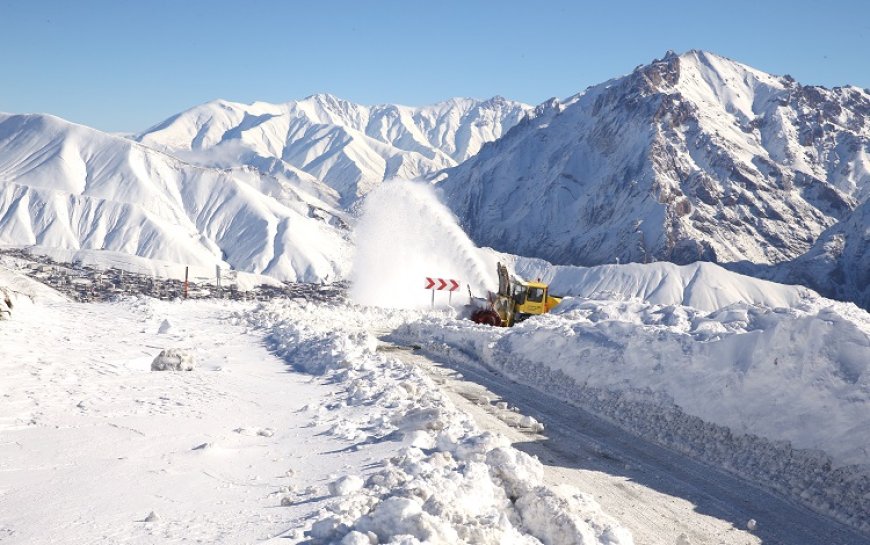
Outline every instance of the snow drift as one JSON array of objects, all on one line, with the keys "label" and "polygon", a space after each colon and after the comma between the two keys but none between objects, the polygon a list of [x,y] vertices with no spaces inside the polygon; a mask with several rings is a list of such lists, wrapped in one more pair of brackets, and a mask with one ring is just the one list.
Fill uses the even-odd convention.
[{"label": "snow drift", "polygon": [[527,279],[538,278],[550,284],[553,293],[584,298],[622,300],[637,299],[654,304],[688,306],[703,311],[712,312],[736,303],[764,306],[768,308],[793,307],[818,297],[808,289],[798,286],[790,286],[754,278],[729,271],[713,263],[699,262],[681,266],[666,262],[646,264],[603,265],[594,267],[555,266],[543,260],[502,254],[502,260],[511,263],[519,276]]}]

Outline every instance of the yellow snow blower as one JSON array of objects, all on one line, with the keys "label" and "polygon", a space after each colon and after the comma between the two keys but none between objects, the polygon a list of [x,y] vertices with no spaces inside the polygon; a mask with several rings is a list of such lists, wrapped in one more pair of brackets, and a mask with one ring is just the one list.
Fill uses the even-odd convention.
[{"label": "yellow snow blower", "polygon": [[539,282],[524,282],[510,276],[505,266],[498,262],[497,266],[499,282],[498,293],[490,292],[488,298],[484,299],[474,297],[468,292],[473,304],[476,308],[470,316],[473,321],[480,324],[509,327],[533,315],[538,315],[546,313],[561,302],[561,298],[549,295],[549,285]]}]

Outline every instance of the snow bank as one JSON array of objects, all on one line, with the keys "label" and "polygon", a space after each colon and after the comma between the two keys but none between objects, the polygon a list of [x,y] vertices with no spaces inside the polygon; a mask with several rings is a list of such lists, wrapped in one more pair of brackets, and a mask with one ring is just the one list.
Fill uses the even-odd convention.
[{"label": "snow bank", "polygon": [[[253,326],[267,330],[273,349],[299,370],[318,375],[345,388],[339,397],[324,408],[324,421],[333,435],[363,444],[394,439],[404,444],[395,457],[383,461],[379,469],[365,476],[340,476],[328,487],[335,500],[310,523],[307,534],[313,543],[541,544],[633,544],[630,533],[605,513],[591,497],[573,489],[552,490],[542,485],[542,466],[538,460],[512,448],[506,438],[478,431],[470,417],[458,411],[423,372],[377,348],[377,339],[363,327],[394,328],[411,316],[370,309],[278,301],[260,307],[248,318]],[[367,407],[360,420],[337,419],[329,422],[328,413],[342,405]]]},{"label": "snow bank", "polygon": [[[392,308],[428,308],[431,303],[431,292],[424,289],[426,277],[456,279],[461,285],[461,293],[453,293],[453,300],[465,293],[467,284],[477,293],[485,293],[486,286],[495,286],[495,268],[489,266],[483,259],[480,251],[461,229],[452,213],[440,202],[433,189],[426,184],[406,181],[393,181],[384,184],[368,195],[364,203],[360,220],[355,230],[356,250],[351,273],[351,296],[357,303]],[[448,291],[436,294],[436,305],[448,304]]]},{"label": "snow bank", "polygon": [[[861,528],[870,528],[870,391],[870,317],[855,306],[818,299],[790,309],[736,303],[710,312],[688,306],[641,301],[567,299],[551,314],[528,320],[511,329],[497,329],[448,318],[430,317],[399,329],[399,335],[453,358],[469,356],[518,380],[600,415],[640,435],[758,481]],[[704,297],[698,300],[715,307],[716,300]]]},{"label": "snow bank", "polygon": [[506,255],[518,275],[527,279],[540,278],[551,285],[553,293],[593,299],[613,299],[617,300],[638,299],[654,304],[667,305],[682,305],[709,312],[737,303],[759,305],[770,308],[793,307],[816,297],[811,291],[802,287],[785,285],[758,279],[732,272],[712,263],[698,262],[682,266],[666,262],[643,264],[604,265],[592,267],[554,266],[544,260]]}]

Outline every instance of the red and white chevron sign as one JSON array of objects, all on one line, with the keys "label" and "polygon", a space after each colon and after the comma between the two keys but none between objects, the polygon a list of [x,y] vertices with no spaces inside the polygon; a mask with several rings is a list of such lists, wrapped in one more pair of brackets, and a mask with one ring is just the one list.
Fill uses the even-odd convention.
[{"label": "red and white chevron sign", "polygon": [[426,282],[425,289],[440,290],[446,290],[451,292],[459,290],[459,285],[458,280],[426,277]]}]

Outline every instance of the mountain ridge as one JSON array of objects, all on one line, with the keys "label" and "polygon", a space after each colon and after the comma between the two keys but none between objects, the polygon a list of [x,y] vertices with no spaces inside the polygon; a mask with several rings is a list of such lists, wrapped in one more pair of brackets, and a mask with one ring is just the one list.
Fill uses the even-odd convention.
[{"label": "mountain ridge", "polygon": [[431,105],[416,107],[387,104],[364,106],[322,92],[299,100],[275,104],[264,102],[247,104],[218,100],[199,105],[173,116],[133,137],[137,141],[207,166],[248,165],[272,175],[304,172],[326,183],[339,193],[341,206],[349,207],[384,180],[395,177],[414,178],[457,164],[477,152],[484,142],[494,140],[523,117],[530,107],[498,96],[483,100],[455,97]]}]

